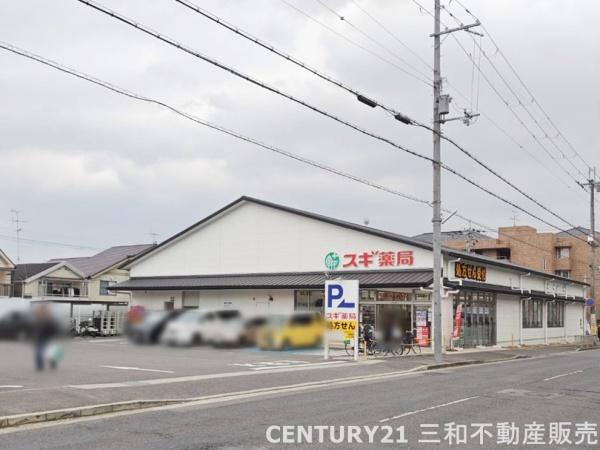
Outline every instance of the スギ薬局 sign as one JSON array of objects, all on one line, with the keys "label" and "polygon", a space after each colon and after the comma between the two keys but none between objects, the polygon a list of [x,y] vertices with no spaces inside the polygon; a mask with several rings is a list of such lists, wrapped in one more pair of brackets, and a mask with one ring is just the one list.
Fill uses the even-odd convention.
[{"label": "\u30b9\u30ae\u85ac\u5c40 sign", "polygon": [[335,252],[328,252],[323,261],[328,270],[334,270],[339,268],[348,269],[354,268],[359,269],[385,268],[398,267],[409,267],[414,265],[414,254],[412,250],[402,250],[398,251],[382,250],[369,250],[371,251],[351,252],[345,253],[341,255]]}]

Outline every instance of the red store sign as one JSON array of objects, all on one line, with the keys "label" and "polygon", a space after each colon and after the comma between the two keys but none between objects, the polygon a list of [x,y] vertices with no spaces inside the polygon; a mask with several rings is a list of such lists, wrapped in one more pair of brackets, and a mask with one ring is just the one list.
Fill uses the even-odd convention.
[{"label": "red store sign", "polygon": [[394,251],[365,251],[361,253],[347,253],[343,255],[343,259],[342,268],[357,268],[386,267],[411,266],[414,264],[414,256],[412,250]]}]

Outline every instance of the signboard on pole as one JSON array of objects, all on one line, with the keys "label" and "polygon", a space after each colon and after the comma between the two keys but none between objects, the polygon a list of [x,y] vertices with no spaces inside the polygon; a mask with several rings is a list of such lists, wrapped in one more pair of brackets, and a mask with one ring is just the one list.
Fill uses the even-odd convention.
[{"label": "signboard on pole", "polygon": [[453,340],[457,340],[460,338],[462,321],[462,308],[463,304],[459,303],[457,306],[455,316],[453,332],[452,336]]},{"label": "signboard on pole", "polygon": [[325,335],[324,357],[328,360],[329,350],[329,341],[331,337],[336,335],[342,337],[347,342],[353,340],[354,344],[354,359],[358,360],[358,340],[359,325],[358,321],[359,311],[359,284],[358,280],[328,280],[325,284],[325,320],[327,329]]}]

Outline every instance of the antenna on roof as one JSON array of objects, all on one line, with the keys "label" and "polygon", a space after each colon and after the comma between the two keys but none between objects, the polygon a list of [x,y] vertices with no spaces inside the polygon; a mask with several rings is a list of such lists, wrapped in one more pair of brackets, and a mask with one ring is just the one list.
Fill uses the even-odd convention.
[{"label": "antenna on roof", "polygon": [[20,233],[22,229],[20,224],[25,223],[26,223],[26,221],[20,220],[19,215],[21,211],[19,210],[11,209],[10,212],[11,212],[13,216],[11,220],[11,221],[15,226],[16,237],[17,245],[17,263],[20,263]]},{"label": "antenna on roof", "polygon": [[366,218],[363,218],[363,223],[365,226],[369,226],[370,222],[370,219],[368,217],[364,217]]},{"label": "antenna on roof", "polygon": [[152,244],[157,244],[157,237],[161,235],[160,234],[153,232],[149,232],[150,237],[152,242]]}]

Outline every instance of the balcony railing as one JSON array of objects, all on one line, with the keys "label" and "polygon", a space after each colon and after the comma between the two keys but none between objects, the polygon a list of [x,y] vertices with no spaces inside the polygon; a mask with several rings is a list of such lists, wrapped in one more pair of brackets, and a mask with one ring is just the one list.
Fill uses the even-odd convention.
[{"label": "balcony railing", "polygon": [[47,297],[87,297],[87,283],[64,282],[48,281],[40,283],[38,292],[40,296]]}]

